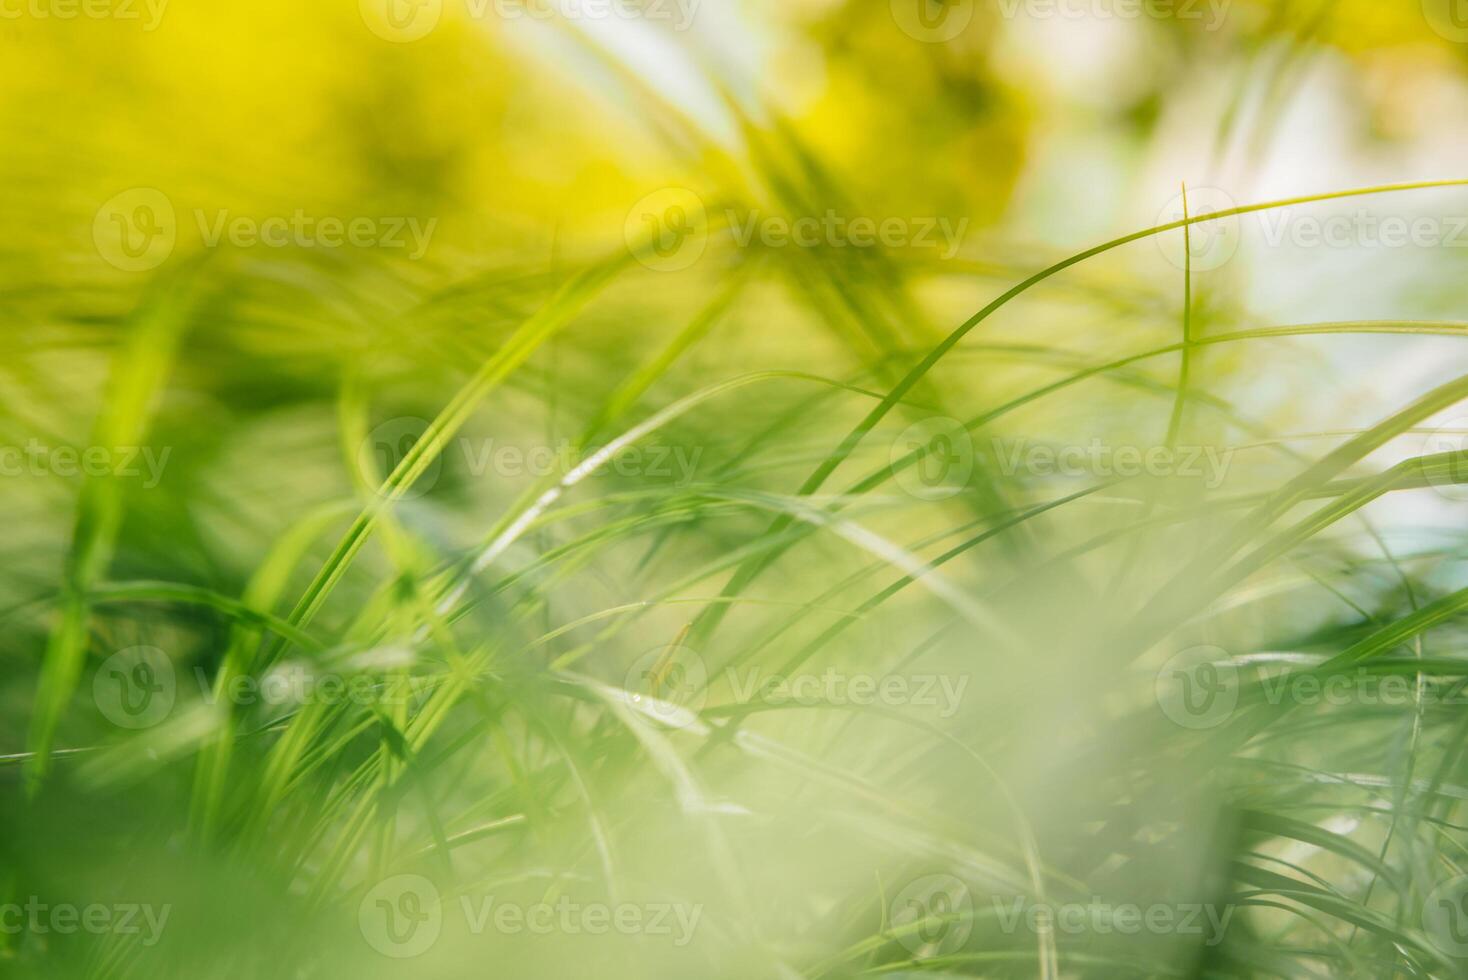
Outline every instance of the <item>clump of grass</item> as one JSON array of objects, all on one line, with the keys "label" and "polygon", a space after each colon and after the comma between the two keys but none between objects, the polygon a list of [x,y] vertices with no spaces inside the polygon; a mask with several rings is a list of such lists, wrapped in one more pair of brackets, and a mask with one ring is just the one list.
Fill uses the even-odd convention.
[{"label": "clump of grass", "polygon": [[[1417,320],[1244,325],[1196,297],[1192,264],[1146,296],[1108,286],[1085,298],[1092,315],[1138,320],[1147,344],[1062,345],[1006,338],[1019,314],[1094,259],[1241,214],[1468,188],[1466,179],[1340,190],[1247,205],[1136,231],[1029,272],[947,328],[921,292],[934,271],[875,250],[752,255],[716,226],[705,259],[678,274],[647,269],[649,241],[558,259],[550,273],[484,263],[429,287],[389,263],[370,272],[296,255],[263,266],[232,256],[165,266],[116,328],[90,445],[171,444],[177,469],[146,494],[115,472],[90,477],[70,500],[63,571],[12,591],[11,642],[31,654],[5,688],[18,718],[4,763],[3,908],[44,917],[3,940],[6,968],[25,976],[733,976],[1451,976],[1457,971],[1463,745],[1465,660],[1454,653],[1468,594],[1453,566],[1460,542],[1424,519],[1415,538],[1380,530],[1374,505],[1457,487],[1468,453],[1436,452],[1377,462],[1468,395],[1468,377],[1451,380],[1348,432],[1295,433],[1247,410],[1241,381],[1301,345],[1368,335],[1462,337],[1468,324]],[[748,150],[744,176],[707,194],[800,215],[846,194],[788,121],[732,112]],[[1076,416],[1105,442],[1175,456],[1191,444],[1238,460],[1215,486],[1181,473],[1073,475],[1004,463],[1016,440],[1065,447]],[[475,472],[467,447],[492,438],[564,446],[572,463],[543,473]],[[273,362],[248,342],[262,307],[284,332],[316,330],[343,343]],[[734,165],[688,119],[672,119],[712,174]],[[42,909],[98,907],[107,927],[69,931]],[[647,462],[658,448],[697,464],[680,476]],[[222,376],[237,356],[249,377],[237,388]],[[329,314],[322,295],[364,294]],[[810,333],[791,357],[778,341]]]}]

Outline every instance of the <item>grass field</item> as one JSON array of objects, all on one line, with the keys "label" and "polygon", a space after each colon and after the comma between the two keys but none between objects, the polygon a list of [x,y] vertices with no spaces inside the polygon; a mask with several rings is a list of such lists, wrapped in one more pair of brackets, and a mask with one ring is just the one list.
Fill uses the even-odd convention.
[{"label": "grass field", "polygon": [[1462,287],[1468,238],[1468,23],[1453,3],[818,0],[795,2],[408,0],[231,5],[180,0],[0,0],[1,104],[0,385],[0,975],[37,978],[878,977],[1458,977],[1468,968],[1468,573],[1468,314]]}]

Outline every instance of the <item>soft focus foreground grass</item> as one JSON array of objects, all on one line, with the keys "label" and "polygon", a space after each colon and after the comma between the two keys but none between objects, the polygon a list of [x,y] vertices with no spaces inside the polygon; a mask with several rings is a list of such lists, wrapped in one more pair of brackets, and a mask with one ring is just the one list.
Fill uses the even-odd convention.
[{"label": "soft focus foreground grass", "polygon": [[[1065,249],[1002,222],[1047,117],[1046,94],[1006,74],[995,27],[950,46],[917,46],[893,30],[889,12],[806,5],[726,11],[740,31],[662,39],[684,61],[619,60],[579,25],[479,22],[450,10],[430,37],[400,46],[373,36],[352,4],[186,6],[174,0],[153,32],[119,21],[19,19],[5,25],[0,301],[11,325],[0,370],[0,443],[44,446],[52,470],[4,476],[0,967],[19,976],[860,976],[1454,976],[1458,970],[1464,748],[1460,452],[1428,438],[1468,393],[1466,375],[1363,401],[1351,375],[1468,330],[1452,313],[1458,265],[1424,258],[1420,293],[1381,317],[1276,323],[1250,313],[1244,261],[1209,270],[1163,259],[1219,222],[1312,208],[1453,214],[1468,204],[1459,182],[1308,188],[1158,228],[1149,220]],[[1147,25],[1175,76],[1106,123],[1139,143],[1200,51],[1242,72],[1282,64],[1265,106],[1288,102],[1289,66],[1342,22],[1240,4],[1236,32],[1215,40]],[[764,215],[964,218],[977,225],[951,257],[919,247],[741,246],[728,218]],[[433,221],[425,248],[208,245],[197,216],[268,217]],[[107,202],[140,187],[164,194],[177,219],[177,244],[152,268],[134,269],[105,242]],[[1142,476],[1057,470],[1054,453],[1096,447],[1195,463]],[[139,910],[134,926],[9,928],[40,906]],[[644,234],[683,221],[692,188],[710,223],[696,259]],[[128,453],[82,476],[54,472],[65,449]],[[773,47],[765,87],[716,43]],[[1088,918],[1047,927],[1026,910],[1084,907]],[[1409,25],[1390,20],[1379,45],[1421,43]]]}]

